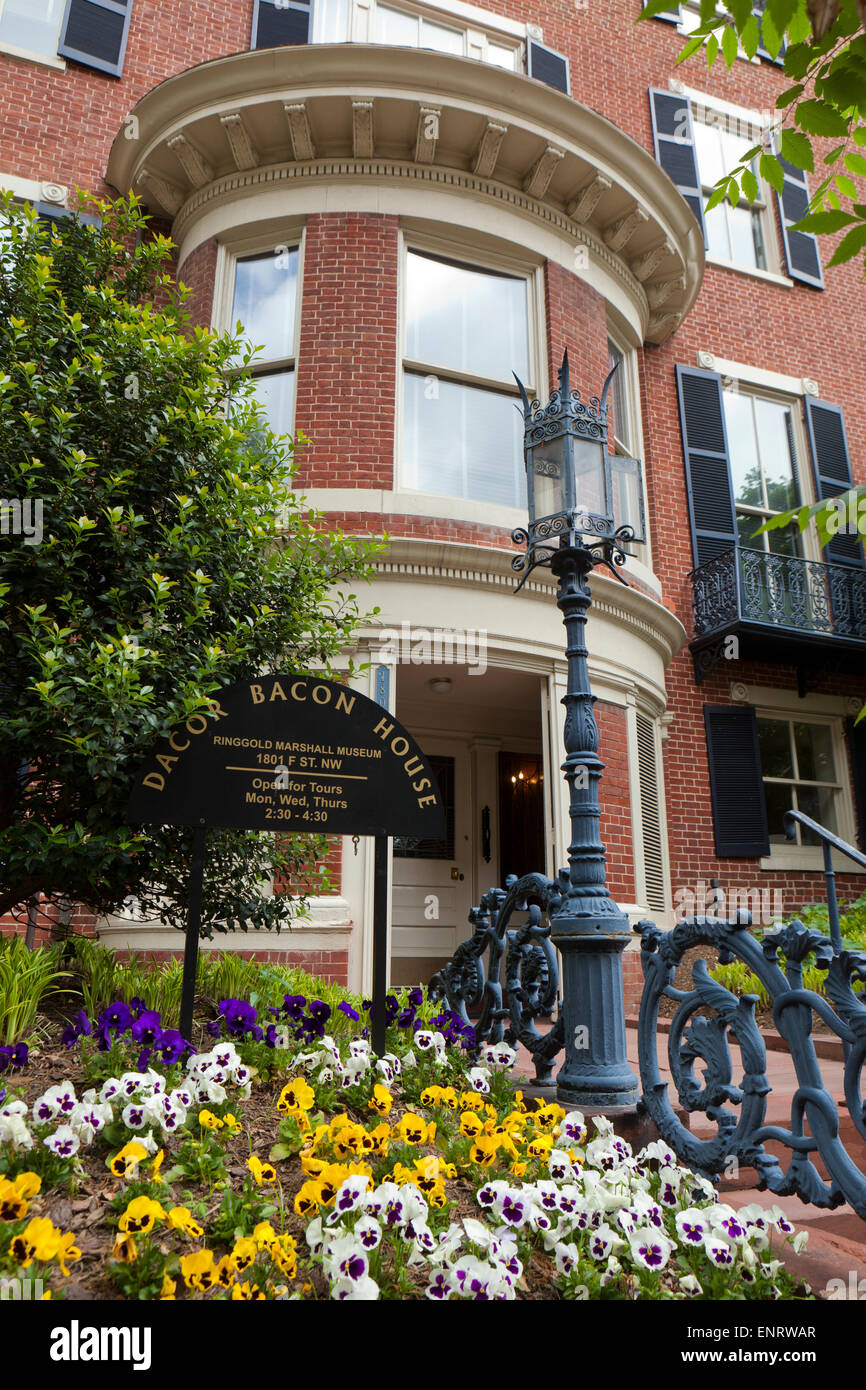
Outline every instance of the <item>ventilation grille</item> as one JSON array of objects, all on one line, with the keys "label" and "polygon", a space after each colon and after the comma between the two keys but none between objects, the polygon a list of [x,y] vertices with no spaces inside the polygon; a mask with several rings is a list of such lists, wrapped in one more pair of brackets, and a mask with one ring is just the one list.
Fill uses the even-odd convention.
[{"label": "ventilation grille", "polygon": [[658,774],[653,722],[641,713],[636,714],[637,731],[638,763],[645,885],[647,906],[654,911],[663,912],[665,908],[665,887],[659,803]]}]

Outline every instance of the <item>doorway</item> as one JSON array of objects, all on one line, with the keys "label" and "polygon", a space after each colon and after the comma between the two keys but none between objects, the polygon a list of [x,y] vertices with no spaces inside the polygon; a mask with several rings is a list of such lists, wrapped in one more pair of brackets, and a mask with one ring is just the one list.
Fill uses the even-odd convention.
[{"label": "doorway", "polygon": [[545,860],[544,819],[544,783],[543,760],[541,755],[501,751],[498,761],[499,809],[499,854],[500,878],[503,885],[507,876],[513,873],[518,877],[533,872],[544,872]]}]

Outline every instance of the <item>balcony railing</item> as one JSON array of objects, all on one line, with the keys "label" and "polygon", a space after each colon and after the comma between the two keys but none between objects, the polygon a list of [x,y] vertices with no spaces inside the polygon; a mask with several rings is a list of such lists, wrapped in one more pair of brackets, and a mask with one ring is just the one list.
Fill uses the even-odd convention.
[{"label": "balcony railing", "polygon": [[821,562],[737,547],[724,552],[692,572],[695,639],[707,637],[746,623],[792,636],[814,636],[846,644],[866,640],[866,569]]}]

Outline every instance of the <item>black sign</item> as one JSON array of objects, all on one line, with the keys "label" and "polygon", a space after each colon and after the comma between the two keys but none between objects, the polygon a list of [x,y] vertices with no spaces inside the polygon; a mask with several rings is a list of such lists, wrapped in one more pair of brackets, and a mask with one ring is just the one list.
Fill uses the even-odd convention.
[{"label": "black sign", "polygon": [[444,816],[438,785],[429,763],[411,735],[381,706],[351,689],[317,677],[282,673],[228,686],[212,698],[210,714],[196,713],[179,726],[144,764],[129,802],[128,818],[135,823],[361,835],[407,835],[440,840],[444,834]]}]

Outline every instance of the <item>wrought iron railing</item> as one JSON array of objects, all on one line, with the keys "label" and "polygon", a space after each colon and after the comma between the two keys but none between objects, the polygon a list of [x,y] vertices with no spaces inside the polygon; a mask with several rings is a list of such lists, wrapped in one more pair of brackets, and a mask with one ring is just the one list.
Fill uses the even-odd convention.
[{"label": "wrought iron railing", "polygon": [[[866,1177],[851,1157],[840,1136],[839,1100],[824,1085],[812,1035],[814,1014],[843,1042],[845,1105],[858,1134],[866,1140],[866,1113],[861,1091],[861,1075],[866,1057],[866,1006],[852,986],[866,980],[866,953],[846,949],[841,936],[832,855],[834,849],[865,868],[866,856],[800,812],[792,810],[785,818],[789,835],[798,822],[819,839],[823,847],[830,929],[830,938],[795,921],[757,939],[748,930],[751,914],[739,911],[733,921],[693,916],[666,932],[649,922],[639,923],[645,981],[639,1021],[639,1052],[643,1103],[667,1143],[687,1165],[715,1181],[730,1169],[731,1160],[757,1170],[757,1187],[832,1209],[846,1201],[866,1220]],[[674,975],[687,950],[710,946],[718,951],[720,964],[739,959],[757,976],[770,996],[775,1025],[789,1047],[798,1082],[791,1101],[790,1128],[765,1123],[768,1082],[765,1044],[754,1015],[758,995],[736,996],[710,975],[704,958],[693,962],[691,990],[674,987]],[[677,1116],[658,1064],[658,1012],[663,997],[677,1003],[667,1043],[668,1067],[681,1109],[703,1113],[716,1127],[716,1135],[703,1139],[690,1132]],[[803,988],[803,965],[810,955],[826,976],[826,996]],[[774,1140],[792,1152],[786,1168],[764,1146]],[[732,1038],[739,1047],[743,1076],[736,1085],[730,1047]],[[811,1160],[816,1153],[827,1171],[824,1177]],[[704,1081],[694,1076],[699,1062]]]},{"label": "wrought iron railing", "polygon": [[695,636],[715,634],[737,622],[748,622],[796,633],[818,634],[830,637],[866,640],[866,569],[840,564],[829,564],[737,546],[718,555],[692,572]]}]

